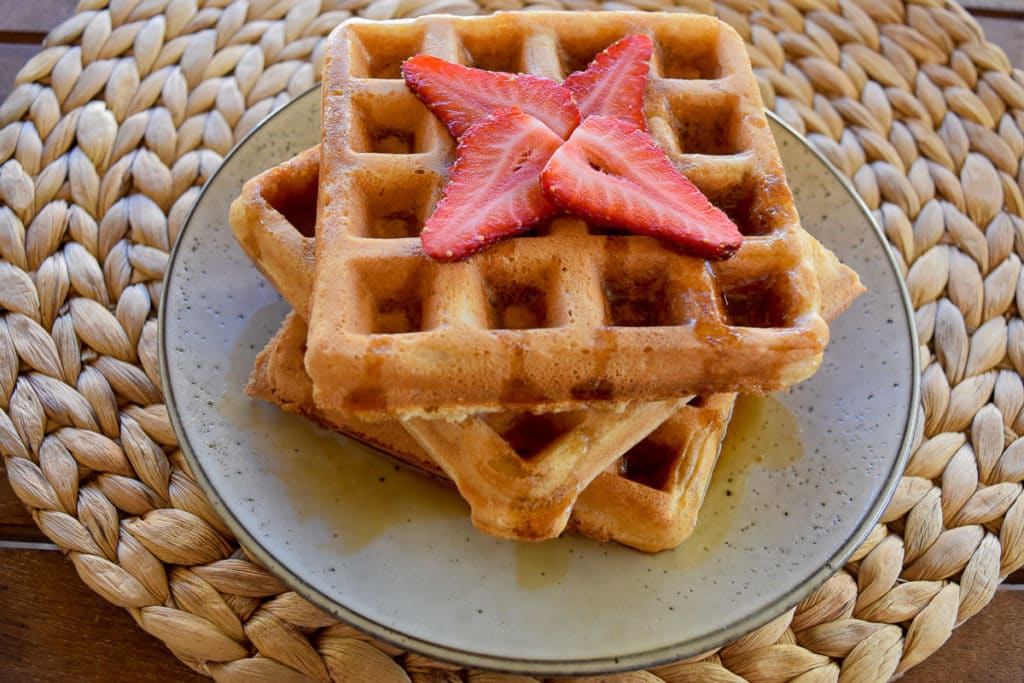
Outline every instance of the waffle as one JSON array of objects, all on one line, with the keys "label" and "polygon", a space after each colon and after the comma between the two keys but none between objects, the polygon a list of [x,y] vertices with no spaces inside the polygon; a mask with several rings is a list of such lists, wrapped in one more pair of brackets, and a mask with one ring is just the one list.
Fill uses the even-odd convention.
[{"label": "waffle", "polygon": [[[817,279],[742,40],[730,27],[710,17],[671,13],[501,12],[485,17],[434,16],[387,22],[349,20],[329,36],[324,63],[322,191],[317,215],[319,230],[306,362],[318,406],[375,420],[400,415],[458,415],[510,408],[539,411],[635,400],[660,400],[689,393],[762,392],[787,387],[811,375],[820,363],[829,330],[820,313]],[[439,263],[424,255],[417,235],[441,193],[456,146],[446,129],[405,86],[399,70],[402,60],[421,52],[484,69],[532,73],[561,80],[622,36],[646,32],[655,44],[644,105],[651,133],[673,162],[745,233],[744,246],[729,260],[709,263],[649,237],[628,235],[577,220],[557,219],[457,263]]]},{"label": "waffle", "polygon": [[[508,411],[472,417],[461,423],[417,418],[374,423],[318,409],[313,400],[312,383],[303,366],[307,330],[301,315],[292,314],[258,359],[246,392],[373,445],[424,470],[451,477],[470,503],[475,525],[492,534],[534,540],[559,534],[576,492],[586,486],[572,508],[567,525],[588,536],[651,551],[675,547],[691,533],[736,395],[728,393],[701,397],[690,404],[669,410],[658,402],[617,413],[593,411],[537,416]],[[319,147],[247,182],[231,211],[232,226],[242,246],[296,311],[307,311],[310,293],[302,288],[313,280],[308,256],[315,241],[306,223],[318,183]],[[832,319],[862,290],[855,274],[808,234],[807,238],[817,272],[827,293],[825,318]],[[591,432],[606,443],[624,430],[629,437],[588,461],[589,467],[565,475],[566,464],[579,460],[567,447],[576,436]],[[550,437],[526,443],[516,433]],[[560,466],[563,475],[551,477],[552,465]]]}]

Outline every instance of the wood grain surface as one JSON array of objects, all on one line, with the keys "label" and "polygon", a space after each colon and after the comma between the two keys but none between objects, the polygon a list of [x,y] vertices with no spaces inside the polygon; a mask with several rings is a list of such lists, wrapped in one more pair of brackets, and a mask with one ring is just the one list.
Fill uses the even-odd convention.
[{"label": "wood grain surface", "polygon": [[[0,463],[0,682],[73,681],[115,683],[139,683],[151,681],[207,681],[181,663],[157,640],[140,629],[126,610],[110,605],[80,582],[70,561],[46,539],[13,493]],[[1014,682],[1024,680],[1024,571],[1012,576],[999,588],[990,604],[970,621],[960,626],[942,649],[901,679],[915,683],[938,681],[971,681]],[[18,70],[36,53],[45,34],[74,13],[75,4],[69,0],[0,0],[0,100],[11,91]],[[990,40],[1003,48],[1014,65],[1024,67],[1024,0],[964,0],[963,4],[973,12]]]},{"label": "wood grain surface", "polygon": [[192,671],[172,655],[161,642],[142,631],[135,623],[127,611],[107,603],[79,580],[71,563],[58,551],[30,549],[5,549],[0,554],[0,665],[0,681],[131,683],[147,681],[206,681],[210,680]]}]

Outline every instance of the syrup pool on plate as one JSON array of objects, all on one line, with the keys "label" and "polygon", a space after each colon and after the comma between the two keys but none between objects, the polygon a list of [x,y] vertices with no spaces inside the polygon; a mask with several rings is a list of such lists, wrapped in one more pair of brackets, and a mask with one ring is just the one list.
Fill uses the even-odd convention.
[{"label": "syrup pool on plate", "polygon": [[800,435],[801,429],[798,418],[777,395],[764,396],[744,395],[738,396],[706,495],[699,512],[695,532],[676,549],[658,556],[665,558],[666,568],[685,569],[699,566],[708,554],[724,542],[746,495],[749,475],[755,468],[782,470],[797,464],[804,456],[804,445]]},{"label": "syrup pool on plate", "polygon": [[[296,515],[302,522],[318,525],[322,547],[333,547],[342,554],[355,553],[367,547],[395,526],[452,517],[469,517],[469,510],[453,487],[429,475],[415,471],[356,441],[330,432],[294,415],[286,414],[276,407],[244,395],[238,388],[246,385],[253,365],[254,350],[245,341],[250,335],[241,335],[229,358],[225,387],[217,406],[224,419],[237,423],[241,429],[248,424],[274,422],[274,428],[268,435],[268,448],[276,454],[268,465],[294,502]],[[281,317],[279,306],[268,306],[253,313],[248,323],[255,328],[265,325],[265,317]]]}]

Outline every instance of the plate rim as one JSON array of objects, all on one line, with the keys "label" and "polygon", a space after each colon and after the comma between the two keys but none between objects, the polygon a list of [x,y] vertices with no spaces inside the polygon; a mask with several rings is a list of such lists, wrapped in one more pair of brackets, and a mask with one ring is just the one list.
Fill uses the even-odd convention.
[{"label": "plate rim", "polygon": [[289,588],[335,618],[393,646],[458,666],[513,674],[543,676],[588,675],[625,672],[658,666],[719,648],[775,619],[812,593],[839,571],[874,528],[900,483],[913,444],[919,421],[921,367],[915,312],[904,277],[880,226],[853,184],[806,137],[770,109],[764,109],[769,121],[784,129],[829,171],[866,219],[895,276],[898,293],[908,325],[911,360],[911,393],[900,447],[878,496],[867,509],[856,529],[827,561],[804,579],[802,583],[759,610],[703,636],[678,643],[617,656],[554,660],[488,655],[411,636],[350,609],[319,590],[281,562],[232,513],[209,478],[186,435],[170,380],[165,319],[170,284],[183,239],[201,202],[229,162],[270,121],[322,89],[318,82],[263,117],[231,148],[201,187],[182,222],[168,258],[160,295],[157,325],[159,371],[165,405],[180,449],[210,505],[246,554]]}]

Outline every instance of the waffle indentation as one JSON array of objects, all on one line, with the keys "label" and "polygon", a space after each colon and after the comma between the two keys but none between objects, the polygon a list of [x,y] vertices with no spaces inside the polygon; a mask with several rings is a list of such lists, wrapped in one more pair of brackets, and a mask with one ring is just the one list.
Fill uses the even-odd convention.
[{"label": "waffle indentation", "polygon": [[740,137],[737,133],[738,118],[737,109],[738,103],[736,95],[723,95],[716,97],[691,97],[684,95],[671,98],[669,102],[673,128],[678,142],[679,150],[685,154],[730,155],[741,151],[739,144]]},{"label": "waffle indentation", "polygon": [[459,38],[462,45],[466,65],[484,70],[501,72],[520,73],[525,71],[523,60],[523,27],[499,26],[490,27],[476,26],[472,30],[460,31]]},{"label": "waffle indentation", "polygon": [[619,460],[618,469],[619,474],[629,480],[644,486],[657,490],[667,490],[671,478],[673,465],[676,459],[676,448],[649,437],[639,442],[632,448]]},{"label": "waffle indentation", "polygon": [[366,298],[363,319],[355,322],[355,333],[372,334],[396,334],[416,332],[423,330],[424,300],[431,294],[430,269],[419,259],[405,259],[385,264],[363,263],[356,265],[358,278],[357,295]]},{"label": "waffle indentation", "polygon": [[559,35],[559,56],[563,66],[563,77],[577,71],[585,70],[598,54],[626,35],[620,27],[608,26],[604,27],[586,27],[594,30],[582,31],[577,27],[559,27],[569,29]]},{"label": "waffle indentation", "polygon": [[536,329],[554,327],[563,324],[549,308],[549,298],[557,285],[551,268],[544,266],[520,269],[498,263],[483,273],[485,291],[489,307],[488,322],[490,329]]},{"label": "waffle indentation", "polygon": [[780,328],[792,323],[788,319],[789,303],[785,277],[767,274],[758,278],[740,283],[732,283],[723,287],[722,295],[728,324],[734,326],[761,328]]},{"label": "waffle indentation", "polygon": [[278,212],[304,237],[311,238],[315,236],[318,185],[315,174],[309,182],[301,183],[297,182],[292,185],[276,184],[265,186],[263,194],[264,198],[272,208]]},{"label": "waffle indentation", "polygon": [[656,27],[655,38],[660,50],[658,62],[661,67],[661,74],[664,78],[675,79],[716,79],[722,76],[722,68],[718,53],[718,33],[681,31],[667,27]]},{"label": "waffle indentation", "polygon": [[578,413],[555,413],[539,415],[527,413],[510,413],[508,414],[497,414],[484,418],[488,423],[520,458],[528,461],[542,452],[556,440],[577,426],[583,420]]},{"label": "waffle indentation", "polygon": [[711,203],[726,213],[746,238],[766,235],[781,227],[780,221],[784,216],[770,210],[764,210],[764,203],[755,184],[748,182],[743,184],[707,191],[707,197]]},{"label": "waffle indentation", "polygon": [[387,79],[402,79],[400,67],[403,61],[421,52],[424,26],[398,23],[382,25],[361,24],[351,26],[349,32],[350,40],[349,67],[351,75],[356,78]]},{"label": "waffle indentation", "polygon": [[670,270],[663,258],[608,272],[601,278],[607,307],[606,311],[608,323],[613,326],[626,327],[646,327],[675,325],[680,323],[680,313],[673,304],[674,294],[670,278]]},{"label": "waffle indentation", "polygon": [[425,221],[433,208],[440,181],[433,174],[410,169],[384,177],[373,173],[358,173],[359,182],[353,185],[359,187],[361,193],[353,204],[353,208],[360,213],[351,223],[353,236],[378,239],[393,239],[417,237],[422,230]]},{"label": "waffle indentation", "polygon": [[397,97],[368,95],[354,97],[351,122],[351,145],[354,152],[361,153],[399,154],[413,154],[427,152],[433,138],[425,128],[429,120],[430,114],[411,93],[405,93]]}]

